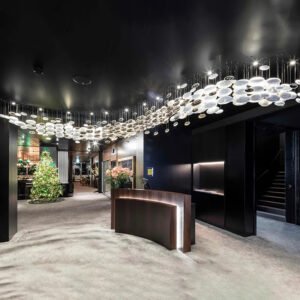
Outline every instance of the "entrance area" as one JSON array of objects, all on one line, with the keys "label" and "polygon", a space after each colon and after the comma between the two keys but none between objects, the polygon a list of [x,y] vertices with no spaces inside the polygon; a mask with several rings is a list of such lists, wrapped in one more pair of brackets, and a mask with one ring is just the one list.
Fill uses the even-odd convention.
[{"label": "entrance area", "polygon": [[74,152],[72,156],[73,157],[72,164],[72,180],[74,188],[74,193],[81,193],[86,190],[87,191],[94,191],[98,192],[99,176],[99,154],[96,152]]},{"label": "entrance area", "polygon": [[300,248],[300,230],[298,213],[299,209],[299,192],[298,188],[299,176],[299,129],[300,125],[298,121],[299,107],[289,112],[280,112],[259,120],[256,124],[255,143],[255,164],[256,190],[255,197],[257,217],[256,230],[257,236],[277,245],[289,252],[298,253]]}]

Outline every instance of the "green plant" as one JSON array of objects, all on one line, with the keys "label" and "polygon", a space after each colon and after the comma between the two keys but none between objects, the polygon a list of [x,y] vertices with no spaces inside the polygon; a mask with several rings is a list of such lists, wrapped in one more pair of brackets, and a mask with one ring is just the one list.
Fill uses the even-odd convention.
[{"label": "green plant", "polygon": [[59,196],[62,195],[62,187],[59,180],[58,171],[51,157],[49,152],[45,151],[41,153],[41,159],[36,168],[33,179],[33,184],[30,197],[31,198],[30,203],[41,203],[52,202],[56,201]]}]

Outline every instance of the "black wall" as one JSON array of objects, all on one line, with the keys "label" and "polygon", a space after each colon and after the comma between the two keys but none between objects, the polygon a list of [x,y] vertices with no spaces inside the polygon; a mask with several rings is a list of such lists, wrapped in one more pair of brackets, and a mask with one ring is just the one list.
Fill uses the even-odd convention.
[{"label": "black wall", "polygon": [[9,124],[7,120],[0,119],[0,128],[1,132],[0,147],[0,168],[1,172],[0,189],[0,242],[9,241],[17,231],[17,136],[18,134],[17,127],[11,124]]},{"label": "black wall", "polygon": [[[193,164],[201,162],[208,162],[225,161],[226,149],[226,142],[225,127],[217,129],[211,130],[198,133],[196,132],[193,133],[192,142],[192,162]],[[192,191],[192,200],[196,205],[196,217],[201,220],[220,227],[224,227],[225,223],[225,197],[221,195],[208,194],[202,192]]]},{"label": "black wall", "polygon": [[[144,175],[149,180],[150,188],[153,189],[186,193],[191,194],[191,178],[192,174],[191,167],[191,129],[179,127],[175,129],[172,128],[170,133],[166,134],[162,132],[157,136],[149,135],[144,135]],[[154,168],[154,177],[147,176],[147,169],[152,167]]]},{"label": "black wall", "polygon": [[228,230],[244,236],[256,234],[256,220],[255,197],[255,187],[254,180],[255,176],[254,155],[254,124],[251,122],[241,122],[226,127],[226,156],[225,179],[225,228]]},{"label": "black wall", "polygon": [[[145,175],[148,167],[154,167],[154,177],[148,177],[151,189],[156,189],[174,191],[192,194],[192,200],[196,205],[196,217],[201,220],[226,229],[241,235],[248,235],[255,234],[254,168],[254,127],[252,122],[240,122],[233,125],[225,126],[215,129],[209,129],[209,126],[192,130],[184,128],[175,129],[169,135],[163,134],[155,137],[151,136],[145,136],[144,152],[145,158]],[[225,161],[224,181],[225,191],[224,196],[192,191],[192,164],[200,162],[213,162],[216,161]]]}]

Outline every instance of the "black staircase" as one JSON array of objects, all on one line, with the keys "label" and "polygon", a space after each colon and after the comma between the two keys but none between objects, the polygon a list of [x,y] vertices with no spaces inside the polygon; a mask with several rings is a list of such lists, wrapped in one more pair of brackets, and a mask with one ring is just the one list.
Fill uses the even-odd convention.
[{"label": "black staircase", "polygon": [[277,171],[270,184],[261,194],[258,199],[257,206],[258,215],[260,215],[273,218],[278,220],[285,221],[286,207],[286,202],[285,179],[285,171]]}]

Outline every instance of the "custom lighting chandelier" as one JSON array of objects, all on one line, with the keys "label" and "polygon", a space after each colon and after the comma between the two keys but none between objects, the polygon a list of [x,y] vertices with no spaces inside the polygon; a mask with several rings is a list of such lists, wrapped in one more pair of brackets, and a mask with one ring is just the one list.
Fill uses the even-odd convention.
[{"label": "custom lighting chandelier", "polygon": [[142,132],[156,136],[159,132],[158,126],[162,126],[165,133],[169,132],[171,127],[177,127],[180,121],[186,126],[190,126],[190,117],[195,114],[201,119],[214,114],[222,114],[227,105],[241,106],[250,103],[254,103],[262,107],[273,105],[281,107],[285,105],[287,101],[294,100],[300,104],[300,95],[298,91],[300,80],[297,68],[297,59],[280,59],[276,58],[272,63],[271,60],[255,61],[240,65],[226,64],[215,71],[208,71],[195,79],[197,80],[171,86],[163,93],[155,95],[155,99],[149,99],[132,108],[126,108],[116,112],[88,112],[82,113],[66,111],[56,111],[20,105],[14,102],[3,102],[1,117],[24,130],[28,130],[30,134],[37,134],[49,140],[53,138],[59,139],[63,138],[72,139],[77,143],[83,140],[96,142],[100,141],[107,144],[120,138],[127,138]]}]

